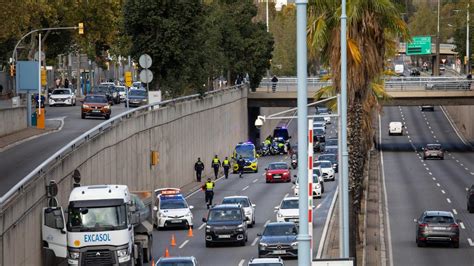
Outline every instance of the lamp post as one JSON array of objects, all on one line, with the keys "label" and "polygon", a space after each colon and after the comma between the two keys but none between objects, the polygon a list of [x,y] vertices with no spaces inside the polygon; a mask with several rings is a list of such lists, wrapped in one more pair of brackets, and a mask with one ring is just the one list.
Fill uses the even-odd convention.
[{"label": "lamp post", "polygon": [[467,5],[466,20],[467,25],[466,36],[466,74],[469,74],[470,72],[470,53],[469,49],[470,43],[470,34],[469,30],[470,16],[470,4],[469,1]]},{"label": "lamp post", "polygon": [[437,25],[436,44],[436,53],[434,65],[433,74],[435,76],[439,76],[439,70],[440,52],[440,1],[442,0],[438,0],[437,3]]}]

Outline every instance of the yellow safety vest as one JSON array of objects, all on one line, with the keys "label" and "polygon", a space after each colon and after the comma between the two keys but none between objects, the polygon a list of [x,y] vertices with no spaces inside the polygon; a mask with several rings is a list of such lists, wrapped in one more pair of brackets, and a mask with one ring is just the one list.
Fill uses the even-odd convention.
[{"label": "yellow safety vest", "polygon": [[229,160],[224,160],[223,163],[223,165],[228,166],[230,164]]},{"label": "yellow safety vest", "polygon": [[206,190],[212,190],[214,187],[214,183],[212,182],[206,182]]}]

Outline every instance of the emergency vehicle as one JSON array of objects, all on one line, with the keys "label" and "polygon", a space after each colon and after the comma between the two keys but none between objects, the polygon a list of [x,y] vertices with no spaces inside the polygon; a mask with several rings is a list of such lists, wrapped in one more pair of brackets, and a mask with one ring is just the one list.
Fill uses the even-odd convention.
[{"label": "emergency vehicle", "polygon": [[158,228],[158,229],[168,227],[183,227],[188,228],[193,227],[193,215],[191,211],[194,207],[193,206],[189,206],[185,198],[181,193],[179,188],[164,188],[155,190],[156,199],[154,209],[155,214],[154,217],[154,226]]},{"label": "emergency vehicle", "polygon": [[239,171],[239,167],[237,161],[240,157],[241,156],[245,161],[244,172],[258,172],[258,156],[256,152],[256,149],[254,144],[250,142],[239,142],[241,143],[237,144],[235,148],[232,156],[233,162],[233,170],[235,174]]}]

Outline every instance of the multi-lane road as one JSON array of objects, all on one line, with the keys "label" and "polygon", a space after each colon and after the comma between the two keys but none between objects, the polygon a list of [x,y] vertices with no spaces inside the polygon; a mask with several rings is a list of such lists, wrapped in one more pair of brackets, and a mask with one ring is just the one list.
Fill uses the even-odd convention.
[{"label": "multi-lane road", "polygon": [[[60,149],[69,142],[81,134],[92,128],[105,120],[102,118],[95,118],[81,119],[80,103],[76,106],[66,107],[46,107],[46,119],[55,119],[62,120],[64,123],[60,131],[59,131],[27,141],[0,152],[0,196],[6,193],[12,187],[50,156]],[[112,116],[122,113],[127,110],[123,104],[112,106]]]},{"label": "multi-lane road", "polygon": [[[460,138],[440,106],[436,106],[434,112],[422,112],[419,107],[386,107],[380,121],[384,177],[388,207],[389,237],[393,265],[474,265],[474,214],[470,214],[466,209],[466,189],[474,183],[474,154],[471,146]],[[424,210],[441,210],[453,212],[457,219],[461,219],[460,230],[460,248],[456,249],[446,245],[440,245],[418,248],[415,242],[415,226],[414,219],[419,217]],[[444,160],[424,160],[420,149],[428,143],[440,143],[446,151]],[[404,123],[404,136],[388,136],[388,125],[389,121],[400,121]]]}]

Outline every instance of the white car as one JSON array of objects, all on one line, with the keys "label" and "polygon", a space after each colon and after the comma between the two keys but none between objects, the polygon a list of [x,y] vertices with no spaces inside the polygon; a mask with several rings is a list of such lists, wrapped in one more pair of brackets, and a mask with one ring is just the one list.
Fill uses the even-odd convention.
[{"label": "white car", "polygon": [[403,135],[403,126],[402,122],[390,122],[389,125],[389,135],[393,135],[395,134],[399,135]]},{"label": "white car", "polygon": [[169,189],[160,189],[155,191],[156,195],[157,193],[154,209],[154,224],[158,229],[168,227],[180,227],[193,228],[193,215],[191,211],[194,207],[189,206],[184,197],[181,193],[179,189],[171,188]]},{"label": "white car", "polygon": [[282,259],[280,258],[253,258],[249,260],[248,265],[249,266],[284,266],[284,263]]},{"label": "white car", "polygon": [[222,204],[239,204],[244,209],[245,215],[248,218],[247,223],[249,227],[253,227],[255,223],[255,209],[256,205],[251,203],[250,199],[246,196],[228,196],[230,197],[225,197],[222,202]]},{"label": "white car", "polygon": [[280,206],[274,207],[277,211],[276,218],[277,222],[293,222],[298,223],[299,221],[299,198],[297,197],[286,197],[281,201]]},{"label": "white car", "polygon": [[334,181],[335,179],[335,172],[332,164],[331,161],[325,160],[320,160],[322,161],[317,161],[314,163],[314,167],[319,167],[324,180],[325,181]]},{"label": "white car", "polygon": [[[322,194],[321,180],[320,182],[319,177],[319,176],[313,174],[313,181],[312,185],[313,189],[313,197],[320,198],[321,198]],[[295,184],[294,189],[294,195],[297,196],[299,195],[299,180],[298,177],[294,183]]]},{"label": "white car", "polygon": [[124,102],[126,99],[127,94],[127,90],[125,86],[115,86],[119,94],[120,100],[122,102]]},{"label": "white car", "polygon": [[322,127],[326,129],[326,123],[324,122],[317,121],[313,122],[313,128],[315,128]]},{"label": "white car", "polygon": [[49,106],[62,105],[66,105],[75,106],[76,104],[76,97],[72,90],[68,88],[60,88],[52,91],[52,92],[49,96],[48,102]]},{"label": "white car", "polygon": [[324,121],[325,119],[326,124],[331,124],[331,116],[330,118],[329,113],[320,113],[320,115],[326,115],[328,116],[324,116]]}]

